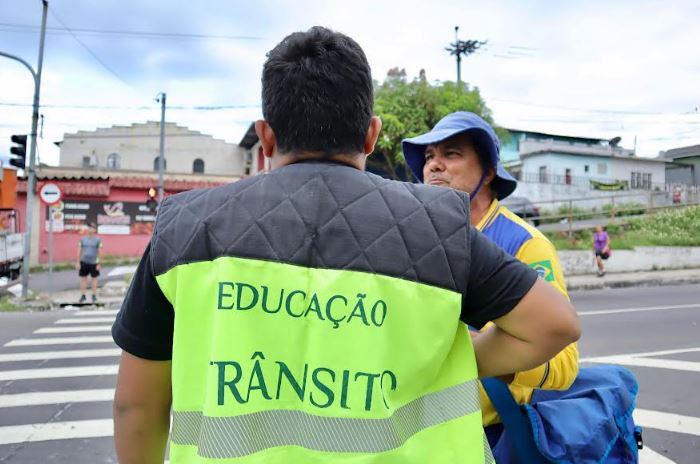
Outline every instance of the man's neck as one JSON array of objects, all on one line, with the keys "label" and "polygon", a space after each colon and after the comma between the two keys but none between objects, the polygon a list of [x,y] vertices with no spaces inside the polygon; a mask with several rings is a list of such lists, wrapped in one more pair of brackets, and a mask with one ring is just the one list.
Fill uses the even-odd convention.
[{"label": "man's neck", "polygon": [[277,169],[289,165],[305,161],[311,161],[328,162],[341,164],[356,168],[364,171],[365,167],[366,157],[357,155],[343,154],[334,155],[327,157],[321,156],[317,153],[297,153],[293,154],[276,154],[271,157],[271,169]]},{"label": "man's neck", "polygon": [[472,226],[476,226],[484,218],[488,211],[493,200],[490,191],[482,189],[477,194],[477,195],[470,203],[470,222]]}]

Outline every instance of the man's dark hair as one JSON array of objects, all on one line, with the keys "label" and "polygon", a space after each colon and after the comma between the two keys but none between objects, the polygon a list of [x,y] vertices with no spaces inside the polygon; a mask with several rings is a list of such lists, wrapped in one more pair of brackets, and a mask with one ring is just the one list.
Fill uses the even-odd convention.
[{"label": "man's dark hair", "polygon": [[262,107],[264,117],[274,131],[278,148],[281,153],[317,152],[327,156],[338,154],[363,152],[365,137],[372,117],[373,101],[373,88],[370,68],[364,52],[356,42],[346,35],[316,26],[305,32],[297,32],[288,36],[267,54],[262,77]]}]

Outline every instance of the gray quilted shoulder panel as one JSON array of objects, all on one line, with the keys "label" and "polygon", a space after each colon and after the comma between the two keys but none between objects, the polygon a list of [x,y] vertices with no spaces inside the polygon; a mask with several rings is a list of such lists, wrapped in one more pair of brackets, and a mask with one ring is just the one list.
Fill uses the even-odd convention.
[{"label": "gray quilted shoulder panel", "polygon": [[391,181],[353,168],[332,163],[305,162],[292,165],[221,187],[191,191],[169,197],[161,205],[152,244],[154,270],[160,275],[178,264],[214,259],[223,256],[249,257],[320,268],[347,269],[376,273],[430,284],[464,293],[469,269],[468,196],[449,189]]}]

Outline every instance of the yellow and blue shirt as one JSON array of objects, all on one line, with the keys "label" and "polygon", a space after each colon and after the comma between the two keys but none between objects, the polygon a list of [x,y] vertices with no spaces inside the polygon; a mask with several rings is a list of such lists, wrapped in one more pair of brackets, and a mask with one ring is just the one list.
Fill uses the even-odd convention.
[{"label": "yellow and blue shirt", "polygon": [[[544,280],[550,283],[568,298],[565,281],[556,250],[550,241],[537,229],[500,204],[494,199],[485,215],[475,227],[509,254],[537,271]],[[575,343],[568,346],[547,363],[530,370],[517,373],[509,388],[516,401],[520,404],[528,403],[532,396],[534,389],[564,390],[570,387],[578,373],[578,351]],[[500,418],[482,387],[480,391],[483,417],[483,422],[485,426],[500,422]]]}]

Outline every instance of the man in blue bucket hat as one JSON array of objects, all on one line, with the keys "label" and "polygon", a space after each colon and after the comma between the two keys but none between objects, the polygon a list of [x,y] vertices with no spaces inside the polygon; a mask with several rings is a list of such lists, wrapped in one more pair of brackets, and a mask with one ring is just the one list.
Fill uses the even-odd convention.
[{"label": "man in blue bucket hat", "polygon": [[[508,253],[538,271],[541,277],[553,285],[568,298],[562,271],[554,246],[542,233],[499,203],[516,189],[517,181],[501,166],[499,157],[500,145],[498,137],[490,124],[476,114],[469,112],[454,112],[442,118],[430,132],[403,141],[402,146],[405,159],[415,176],[423,183],[460,190],[470,194],[470,223]],[[528,403],[535,389],[566,390],[574,381],[578,372],[578,352],[575,344],[571,344],[550,361],[534,369],[504,377],[515,400],[520,404]],[[493,445],[501,433],[500,418],[482,387],[481,394],[483,421]]]}]

